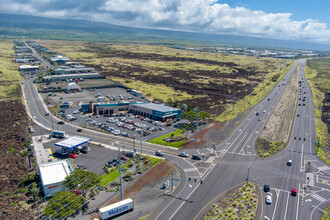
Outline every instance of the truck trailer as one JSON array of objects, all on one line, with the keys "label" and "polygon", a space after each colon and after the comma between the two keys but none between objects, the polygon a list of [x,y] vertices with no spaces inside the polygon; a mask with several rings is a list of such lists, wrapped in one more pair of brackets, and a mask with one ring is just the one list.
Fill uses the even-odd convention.
[{"label": "truck trailer", "polygon": [[134,201],[130,198],[129,198],[113,204],[99,209],[99,215],[102,220],[104,220],[112,218],[118,215],[126,213],[132,211],[134,208]]}]

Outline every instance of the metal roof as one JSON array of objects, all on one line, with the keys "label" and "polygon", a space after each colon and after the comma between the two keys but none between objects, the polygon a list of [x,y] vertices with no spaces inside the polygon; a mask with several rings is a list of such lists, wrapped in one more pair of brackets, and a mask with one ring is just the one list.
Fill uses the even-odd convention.
[{"label": "metal roof", "polygon": [[163,112],[176,111],[180,109],[176,108],[173,108],[175,107],[167,106],[153,103],[149,102],[151,103],[139,103],[131,105],[133,106],[137,106],[150,109],[157,111]]},{"label": "metal roof", "polygon": [[71,149],[79,146],[88,142],[89,141],[93,140],[90,138],[79,136],[73,136],[73,137],[66,139],[55,144],[55,146],[59,146],[59,147]]},{"label": "metal roof", "polygon": [[43,185],[47,185],[56,183],[61,182],[73,171],[71,165],[67,159],[66,160],[62,160],[41,164],[39,165],[39,169],[42,182]]}]

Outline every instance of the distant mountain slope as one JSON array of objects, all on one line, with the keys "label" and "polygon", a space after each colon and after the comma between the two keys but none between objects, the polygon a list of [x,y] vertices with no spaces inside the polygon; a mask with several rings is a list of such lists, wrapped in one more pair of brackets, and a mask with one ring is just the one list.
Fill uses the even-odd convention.
[{"label": "distant mountain slope", "polygon": [[325,45],[321,44],[288,40],[281,40],[262,38],[241,36],[221,34],[197,33],[191,32],[173,31],[139,28],[129,27],[83,20],[67,19],[57,19],[40,17],[25,15],[18,15],[0,14],[0,37],[19,37],[23,36],[29,38],[53,39],[70,40],[89,40],[98,41],[121,42],[151,43],[201,45],[248,47],[271,48],[306,49],[326,51],[330,51],[330,45]]}]

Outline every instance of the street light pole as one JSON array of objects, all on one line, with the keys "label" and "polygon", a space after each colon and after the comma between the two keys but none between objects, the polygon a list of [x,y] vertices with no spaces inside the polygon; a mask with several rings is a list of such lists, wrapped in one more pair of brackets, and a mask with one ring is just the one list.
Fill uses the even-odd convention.
[{"label": "street light pole", "polygon": [[119,165],[120,179],[120,186],[121,196],[121,200],[123,200],[123,193],[122,182],[121,167],[120,151],[120,145],[118,145],[118,153]]},{"label": "street light pole", "polygon": [[196,108],[194,108],[195,113],[196,111],[196,137],[195,141],[197,142],[198,136],[198,112],[199,110],[197,106]]}]

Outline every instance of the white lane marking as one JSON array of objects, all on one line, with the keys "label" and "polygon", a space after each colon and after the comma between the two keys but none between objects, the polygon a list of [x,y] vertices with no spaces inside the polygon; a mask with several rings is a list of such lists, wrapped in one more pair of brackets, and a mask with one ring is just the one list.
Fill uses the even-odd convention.
[{"label": "white lane marking", "polygon": [[298,220],[298,216],[299,214],[298,209],[299,211],[299,205],[300,191],[300,184],[299,182],[298,191],[298,196],[297,205],[296,216],[296,220]]},{"label": "white lane marking", "polygon": [[197,172],[199,171],[195,168],[188,168],[183,170],[186,172],[192,172],[197,171]]},{"label": "white lane marking", "polygon": [[330,169],[330,166],[324,166],[322,167],[317,168],[321,171]]},{"label": "white lane marking", "polygon": [[245,134],[241,140],[234,149],[233,151],[234,153],[237,148],[238,147],[239,147],[241,143],[244,139],[245,137],[248,133],[245,133]]},{"label": "white lane marking", "polygon": [[289,196],[290,198],[289,194],[290,193],[288,193],[286,205],[284,217],[284,220],[286,219],[287,212],[288,206]]},{"label": "white lane marking", "polygon": [[322,203],[326,201],[326,199],[325,199],[319,195],[317,194],[311,194],[311,198],[312,197],[321,202]]},{"label": "white lane marking", "polygon": [[304,144],[302,144],[301,155],[300,168],[300,172],[304,172],[305,170],[305,162],[303,158],[303,150]]},{"label": "white lane marking", "polygon": [[276,212],[277,204],[279,196],[279,190],[275,189],[276,196],[276,198],[277,196],[276,201],[273,214],[272,216],[272,220],[273,220]]}]

